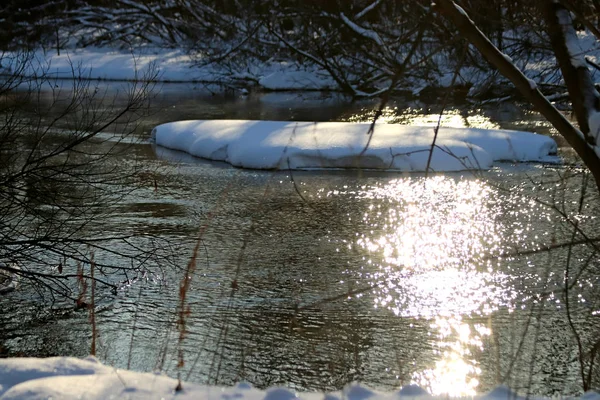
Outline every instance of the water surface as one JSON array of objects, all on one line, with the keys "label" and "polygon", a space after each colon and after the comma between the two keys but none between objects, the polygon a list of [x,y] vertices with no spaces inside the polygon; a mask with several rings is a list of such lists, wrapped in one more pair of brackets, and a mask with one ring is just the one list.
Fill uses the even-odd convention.
[{"label": "water surface", "polygon": [[[575,341],[564,310],[564,265],[580,278],[571,293],[572,320],[587,344],[596,339],[597,267],[586,246],[557,246],[570,240],[573,226],[566,223],[560,212],[572,215],[577,209],[582,171],[559,166],[501,164],[492,171],[429,175],[351,171],[301,172],[241,170],[156,147],[146,141],[132,145],[128,154],[150,172],[152,183],[128,196],[124,202],[108,205],[113,213],[100,223],[104,234],[130,232],[140,235],[140,246],[151,246],[144,237],[159,237],[170,250],[173,262],[160,273],[122,286],[116,295],[103,293],[98,305],[99,357],[109,364],[146,371],[158,369],[176,377],[179,333],[176,326],[179,284],[197,241],[201,240],[187,301],[189,308],[185,335],[183,378],[197,382],[229,385],[244,379],[259,387],[284,385],[301,390],[336,390],[355,380],[377,389],[389,390],[414,382],[436,394],[467,395],[485,391],[501,382],[536,394],[577,393],[581,390]],[[234,118],[276,120],[367,120],[377,102],[350,103],[334,94],[215,95],[174,85],[158,93],[153,114],[144,120],[139,135],[145,138],[156,123],[185,119]],[[88,355],[91,333],[88,312],[63,305],[50,308],[26,288],[0,300],[4,311],[0,317],[0,345],[5,356]],[[510,105],[476,108],[465,105],[450,108],[441,121],[446,125],[527,129],[553,134],[537,116]],[[439,106],[397,99],[386,108],[383,121],[420,124],[437,124]],[[579,221],[585,232],[597,231],[597,199],[590,197]],[[529,254],[533,250],[552,245],[557,249]]]}]

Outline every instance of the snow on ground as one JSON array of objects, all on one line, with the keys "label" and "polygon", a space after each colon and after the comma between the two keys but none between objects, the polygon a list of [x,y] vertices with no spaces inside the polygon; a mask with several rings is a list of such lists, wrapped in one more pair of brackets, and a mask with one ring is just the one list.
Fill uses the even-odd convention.
[{"label": "snow on ground", "polygon": [[147,49],[140,52],[132,53],[106,48],[84,48],[86,49],[68,50],[62,51],[60,55],[53,51],[45,52],[40,50],[30,55],[31,59],[24,70],[20,71],[18,63],[24,60],[25,55],[6,53],[2,54],[2,64],[14,71],[18,71],[27,76],[39,76],[43,74],[57,78],[71,78],[79,76],[92,79],[131,80],[141,79],[150,71],[156,72],[158,79],[166,81],[191,81],[197,78],[190,67],[189,57],[179,50],[154,50]]},{"label": "snow on ground", "polygon": [[[169,123],[157,126],[151,134],[157,145],[189,153],[195,156],[217,161],[224,161],[238,167],[261,169],[304,169],[357,168],[408,171],[425,171],[434,135],[433,127],[406,126],[393,124],[376,124],[373,136],[368,135],[370,123],[257,121],[243,120],[189,120]],[[505,160],[520,161],[556,162],[557,145],[552,138],[528,132],[442,127],[439,132],[430,166],[432,171],[452,171],[486,169],[491,167],[494,161]]]},{"label": "snow on ground", "polygon": [[[183,383],[183,391],[175,392],[177,380],[155,373],[142,373],[117,369],[102,364],[92,356],[82,359],[66,357],[42,358],[13,358],[0,360],[0,400],[70,399],[173,399],[272,400],[290,400],[295,399],[318,400],[334,400],[345,399],[349,400],[418,399],[447,399],[447,397],[438,397],[430,396],[427,391],[415,385],[407,385],[394,392],[385,393],[372,390],[358,384],[349,385],[341,391],[330,393],[303,392],[299,393],[283,387],[276,387],[265,390],[259,390],[246,383],[240,383],[232,387],[208,386],[190,383]],[[526,399],[502,385],[489,392],[475,397],[482,400],[522,400]],[[581,398],[587,400],[600,400],[599,393],[588,392]]]},{"label": "snow on ground", "polygon": [[[121,80],[138,80],[151,79],[163,82],[187,82],[238,83],[245,81],[257,82],[261,88],[269,90],[332,90],[338,86],[327,72],[311,66],[302,66],[294,62],[276,61],[247,65],[243,71],[237,71],[224,68],[216,64],[197,65],[192,57],[182,50],[140,47],[133,52],[108,48],[87,47],[78,49],[64,50],[58,55],[56,51],[48,51],[38,50],[32,54],[10,53],[0,53],[0,71],[17,71],[26,76],[38,76],[47,75],[51,77],[67,79],[79,76],[90,79]],[[27,60],[27,68],[20,68],[19,63]]]},{"label": "snow on ground", "polygon": [[[118,80],[133,80],[151,77],[163,82],[200,82],[238,84],[246,82],[267,90],[338,90],[337,84],[325,70],[309,63],[281,60],[268,60],[264,62],[249,59],[245,64],[235,67],[231,65],[227,66],[210,63],[202,64],[202,59],[196,59],[180,49],[141,46],[132,51],[105,47],[91,47],[61,50],[60,55],[54,50],[39,50],[33,53],[33,58],[26,68],[21,71],[16,60],[23,60],[23,55],[8,52],[0,53],[0,71],[19,71],[28,76],[40,76],[47,71],[49,75],[59,78],[71,78],[75,75],[95,79]],[[441,74],[426,81],[414,79],[409,83],[407,88],[417,95],[425,88],[433,86],[445,87],[450,85],[454,78],[455,68],[440,59]],[[462,67],[459,73],[457,83],[471,85],[471,93],[477,93],[480,85],[485,88],[494,71],[484,71],[471,67]],[[525,63],[521,66],[526,76],[540,84],[553,79],[553,74],[546,76],[546,71],[551,71],[555,61],[544,59]],[[580,34],[579,43],[587,56],[595,61],[600,57],[593,35]],[[592,71],[595,80],[600,79],[600,75]],[[157,73],[150,76],[144,76],[149,71]],[[380,82],[381,87],[387,87],[387,82]]]}]

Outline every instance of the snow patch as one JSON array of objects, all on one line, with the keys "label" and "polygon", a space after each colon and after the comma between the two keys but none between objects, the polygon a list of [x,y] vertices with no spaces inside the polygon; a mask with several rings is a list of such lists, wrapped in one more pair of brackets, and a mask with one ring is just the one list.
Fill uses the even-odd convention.
[{"label": "snow patch", "polygon": [[[434,136],[433,127],[376,124],[372,135],[368,135],[370,123],[257,121],[241,120],[189,120],[169,123],[157,126],[152,133],[153,139],[157,145],[176,150],[183,151],[195,156],[217,161],[224,161],[238,167],[261,169],[289,169],[365,168],[370,169],[408,171],[425,171]],[[549,161],[549,156],[556,153],[557,145],[551,138],[527,132],[465,128],[451,128],[441,127],[439,132],[429,167],[434,171],[452,171],[486,169],[491,167],[494,161],[504,160],[519,161]]]},{"label": "snow patch", "polygon": [[154,78],[166,81],[193,81],[191,66],[189,57],[180,50],[163,50],[155,52],[149,49],[136,54],[121,52],[103,48],[87,48],[70,51],[63,51],[60,55],[38,51],[34,56],[35,63],[30,63],[28,68],[23,73],[28,76],[38,76],[42,71],[52,77],[61,78],[70,78],[79,76],[92,79],[135,80]]},{"label": "snow patch", "polygon": [[10,396],[2,395],[11,388],[19,385],[24,382],[36,381],[45,378],[60,376],[73,376],[92,375],[101,373],[105,373],[107,368],[98,362],[95,358],[89,357],[85,359],[80,359],[64,357],[54,357],[45,359],[25,358],[13,358],[0,360],[0,399],[10,398]]},{"label": "snow patch", "polygon": [[[109,80],[122,80],[129,81],[149,79],[164,82],[251,82],[269,90],[330,90],[339,88],[327,72],[318,67],[308,65],[302,66],[293,62],[269,62],[247,65],[241,71],[231,71],[216,64],[200,65],[201,61],[180,50],[153,48],[140,48],[134,53],[107,48],[88,47],[83,49],[65,50],[59,55],[53,52],[45,52],[41,50],[34,52],[29,60],[27,55],[5,52],[0,57],[0,72],[4,71],[19,70],[27,77],[42,76],[64,79],[79,78]],[[26,68],[21,71],[20,65],[26,63]]]},{"label": "snow patch", "polygon": [[512,58],[508,55],[506,53],[502,53],[503,58],[507,61],[512,64],[514,64],[514,62]]},{"label": "snow patch", "polygon": [[385,43],[377,33],[371,30],[362,27],[352,21],[342,12],[340,15],[341,20],[351,29],[359,35],[369,39],[373,41],[382,48],[385,48]]},{"label": "snow patch", "polygon": [[429,394],[426,390],[417,385],[412,384],[403,387],[398,391],[398,395],[401,397],[409,397],[428,396]]},{"label": "snow patch", "polygon": [[[202,82],[225,83],[236,85],[256,85],[268,90],[340,90],[339,86],[326,70],[314,63],[272,58],[267,61],[251,59],[235,67],[212,63],[198,55],[191,55],[182,50],[147,46],[136,48],[134,53],[123,49],[92,47],[62,50],[60,57],[56,52],[39,50],[29,54],[5,52],[0,57],[0,71],[20,71],[19,62],[28,62],[28,67],[22,71],[26,76],[46,76],[71,79],[74,75],[93,79],[130,80],[152,78],[162,82]],[[600,55],[595,37],[591,33],[570,31],[568,45],[576,66],[586,66],[584,53],[591,59],[598,59]],[[405,82],[403,88],[418,94],[425,87],[450,85],[456,70],[442,58],[436,58],[442,72],[433,74],[430,79]],[[554,58],[540,58],[520,65],[526,76],[540,83],[553,82]],[[494,71],[484,71],[471,67],[462,67],[458,75],[458,84],[472,84],[470,95],[481,92],[493,78]],[[369,36],[376,43],[383,39],[364,22],[362,26],[358,24],[358,13],[353,20],[349,16],[345,16],[358,35]],[[375,92],[385,90],[390,84],[389,76],[395,73],[382,67],[388,77],[373,83]],[[507,38],[519,39],[523,32],[506,31]],[[351,85],[357,84],[358,77],[350,72],[348,79]],[[340,63],[346,63],[351,70],[351,61],[341,59]],[[569,13],[563,13],[562,20],[569,20]],[[369,7],[375,7],[379,1],[375,0]],[[596,81],[599,75],[594,71]],[[28,61],[29,55],[34,58]],[[465,11],[457,7],[461,13]]]},{"label": "snow patch", "polygon": [[557,11],[558,22],[562,27],[565,39],[565,44],[571,59],[571,64],[576,68],[587,68],[587,64],[584,57],[585,53],[580,44],[576,32],[572,26],[572,20],[570,12],[563,9]]}]

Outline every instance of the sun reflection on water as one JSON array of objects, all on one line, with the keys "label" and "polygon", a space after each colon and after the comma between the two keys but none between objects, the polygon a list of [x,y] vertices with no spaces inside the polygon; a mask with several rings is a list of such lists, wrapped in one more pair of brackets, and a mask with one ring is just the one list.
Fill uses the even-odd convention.
[{"label": "sun reflection on water", "polygon": [[[478,110],[474,113],[466,113],[458,109],[448,109],[443,112],[440,119],[440,113],[429,111],[420,107],[405,107],[401,109],[387,106],[383,109],[378,119],[378,123],[392,123],[417,126],[435,126],[440,122],[443,126],[459,128],[466,127],[471,127],[489,129],[495,129],[499,128],[499,124],[493,121]],[[365,109],[358,113],[345,119],[350,122],[371,122],[375,114],[375,110]]]},{"label": "sun reflection on water", "polygon": [[483,181],[438,176],[426,179],[398,179],[368,191],[365,195],[372,202],[362,221],[372,228],[358,237],[357,244],[368,251],[372,268],[365,275],[379,285],[375,291],[375,307],[387,308],[399,316],[431,319],[437,360],[432,368],[413,374],[414,382],[430,389],[432,394],[447,394],[455,396],[474,395],[478,384],[477,376],[481,373],[472,352],[483,347],[482,338],[490,333],[485,326],[463,322],[463,316],[486,315],[503,306],[510,306],[516,295],[508,289],[507,276],[495,270],[494,265],[485,255],[500,251],[502,239],[497,230],[497,222],[501,211],[495,200],[496,193]]},{"label": "sun reflection on water", "polygon": [[435,367],[424,371],[413,373],[412,382],[428,389],[431,394],[436,395],[444,394],[455,397],[476,395],[479,382],[478,376],[481,374],[481,370],[472,358],[474,350],[483,350],[483,337],[491,335],[491,330],[482,324],[476,324],[472,326],[462,321],[460,317],[443,318],[439,317],[430,327],[438,331],[436,337],[437,341],[437,351],[441,358],[435,362]]}]

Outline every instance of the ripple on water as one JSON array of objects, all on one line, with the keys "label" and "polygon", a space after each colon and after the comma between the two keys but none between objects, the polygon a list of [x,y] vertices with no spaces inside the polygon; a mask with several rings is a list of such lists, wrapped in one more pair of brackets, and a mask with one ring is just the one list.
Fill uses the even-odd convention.
[{"label": "ripple on water", "polygon": [[529,198],[521,193],[503,193],[486,181],[448,176],[436,176],[428,178],[403,178],[377,184],[362,191],[358,196],[370,203],[361,218],[366,229],[357,234],[356,245],[364,251],[361,275],[373,283],[373,307],[387,309],[402,318],[423,318],[429,320],[435,361],[431,368],[411,373],[413,382],[426,387],[434,394],[447,394],[455,396],[474,395],[477,391],[482,370],[478,358],[485,349],[492,331],[488,325],[477,321],[501,309],[511,312],[518,308],[529,308],[530,302],[551,286],[553,273],[546,263],[540,265],[538,260],[525,257],[499,258],[502,254],[515,253],[515,249],[528,250],[540,248],[540,243],[550,243],[549,231],[556,222],[536,198]]}]

